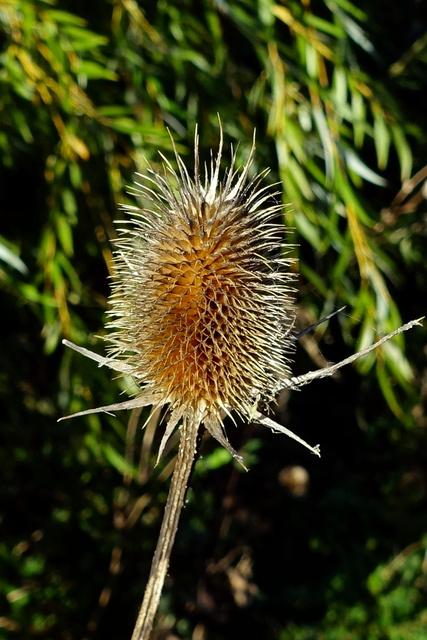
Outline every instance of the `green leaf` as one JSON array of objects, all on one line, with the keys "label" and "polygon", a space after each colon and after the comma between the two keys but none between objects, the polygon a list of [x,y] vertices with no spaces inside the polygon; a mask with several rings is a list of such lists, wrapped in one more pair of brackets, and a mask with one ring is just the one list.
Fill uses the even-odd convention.
[{"label": "green leaf", "polygon": [[325,172],[327,180],[332,180],[334,173],[334,158],[333,153],[335,146],[331,136],[331,134],[325,114],[322,108],[315,106],[313,109],[313,115],[320,137],[322,143],[324,162],[325,160]]},{"label": "green leaf", "polygon": [[21,283],[19,286],[19,290],[27,302],[30,302],[47,307],[49,306],[54,309],[57,309],[57,304],[53,297],[49,294],[40,292],[35,285],[31,284]]},{"label": "green leaf", "polygon": [[366,118],[366,105],[363,97],[359,90],[352,89],[351,94],[351,101],[352,117],[354,136],[354,145],[358,148],[362,147],[367,127]]},{"label": "green leaf", "polygon": [[104,36],[95,33],[89,30],[72,25],[65,25],[62,31],[69,36],[72,42],[74,51],[77,52],[91,50],[95,50],[102,46],[108,45],[108,39]]},{"label": "green leaf", "polygon": [[354,151],[348,148],[340,148],[341,153],[347,166],[359,176],[363,179],[373,184],[380,186],[387,186],[387,181],[367,166]]},{"label": "green leaf", "polygon": [[396,395],[393,389],[390,378],[387,372],[386,368],[383,363],[382,363],[377,360],[376,373],[378,382],[379,382],[382,392],[387,403],[392,412],[401,420],[405,418]]},{"label": "green leaf", "polygon": [[383,111],[377,108],[378,109],[373,109],[374,119],[374,139],[377,156],[378,167],[383,170],[387,166],[391,139],[389,129],[387,125]]},{"label": "green leaf", "polygon": [[119,76],[113,71],[98,63],[94,61],[85,60],[81,60],[79,63],[77,72],[81,75],[89,79],[104,79],[113,81],[117,81]]},{"label": "green leaf", "polygon": [[301,262],[300,266],[300,270],[303,276],[316,287],[317,291],[325,298],[328,298],[329,292],[327,284],[323,278],[307,265]]},{"label": "green leaf", "polygon": [[121,117],[116,117],[111,120],[111,128],[119,132],[131,135],[131,134],[135,133],[138,128],[137,124],[133,118]]},{"label": "green leaf", "polygon": [[209,471],[217,469],[222,467],[229,463],[232,459],[231,455],[225,448],[221,447],[216,447],[209,455],[205,456],[197,461],[196,466],[196,472],[199,474],[204,474]]},{"label": "green leaf", "polygon": [[130,117],[134,116],[135,110],[133,106],[127,105],[106,105],[98,107],[98,113],[103,116],[108,117],[114,118],[119,117]]},{"label": "green leaf", "polygon": [[73,255],[73,240],[72,229],[70,225],[69,221],[63,214],[57,213],[54,220],[55,224],[56,233],[60,243],[66,255],[71,256]]},{"label": "green leaf", "polygon": [[121,474],[128,473],[132,472],[132,469],[127,462],[124,456],[120,453],[111,445],[111,444],[103,442],[105,443],[101,443],[100,449],[105,458],[110,465],[114,468]]},{"label": "green leaf", "polygon": [[14,269],[18,271],[23,275],[28,275],[28,269],[24,262],[7,246],[2,242],[2,238],[0,236],[0,260],[7,264]]},{"label": "green leaf", "polygon": [[43,11],[40,15],[41,18],[49,18],[53,21],[60,24],[74,25],[76,26],[83,27],[88,23],[82,18],[74,14],[70,13],[66,11],[55,9],[48,9]]},{"label": "green leaf", "polygon": [[319,17],[312,13],[306,12],[304,18],[304,23],[322,32],[332,36],[338,39],[344,37],[344,32],[341,27],[341,25],[331,22]]},{"label": "green leaf", "polygon": [[364,11],[352,3],[348,0],[326,0],[326,3],[329,7],[333,14],[338,10],[339,7],[349,14],[353,15],[353,17],[362,22],[367,20],[368,16]]},{"label": "green leaf", "polygon": [[68,217],[68,223],[71,224],[76,221],[77,205],[75,194],[72,190],[68,188],[61,189],[61,199],[63,204],[64,210]]},{"label": "green leaf", "polygon": [[[347,107],[347,98],[348,88],[347,77],[345,69],[341,66],[336,66],[334,70],[333,77],[333,91],[334,99],[338,106],[338,108],[343,106]],[[341,111],[339,115],[343,115]]]},{"label": "green leaf", "polygon": [[391,127],[392,135],[400,163],[401,171],[401,177],[402,181],[410,178],[412,170],[412,153],[402,129],[398,125],[394,125]]}]

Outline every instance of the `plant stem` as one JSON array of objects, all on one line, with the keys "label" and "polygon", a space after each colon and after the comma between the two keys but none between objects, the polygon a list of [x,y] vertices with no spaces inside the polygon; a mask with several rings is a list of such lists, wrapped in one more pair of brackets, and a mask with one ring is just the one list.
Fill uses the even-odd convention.
[{"label": "plant stem", "polygon": [[199,423],[195,420],[184,418],[182,425],[178,452],[165,509],[161,528],[144,596],[132,637],[132,640],[149,640],[160,599],[167,571],[181,512],[183,506],[189,478],[192,469],[196,451]]}]

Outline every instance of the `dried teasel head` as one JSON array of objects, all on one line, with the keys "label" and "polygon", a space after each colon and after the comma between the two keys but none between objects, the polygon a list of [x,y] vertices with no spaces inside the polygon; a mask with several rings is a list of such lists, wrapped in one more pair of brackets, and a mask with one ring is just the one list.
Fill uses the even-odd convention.
[{"label": "dried teasel head", "polygon": [[270,187],[262,184],[267,170],[253,178],[248,177],[254,151],[254,144],[247,163],[239,170],[232,152],[230,167],[220,180],[220,167],[223,143],[221,130],[220,148],[201,178],[197,132],[195,139],[195,172],[191,177],[175,148],[177,171],[163,155],[164,171],[159,174],[149,168],[136,184],[132,194],[149,202],[149,207],[124,206],[132,216],[116,242],[114,278],[110,303],[107,342],[109,355],[106,364],[133,376],[140,390],[138,398],[113,408],[126,408],[150,404],[156,407],[170,405],[170,415],[159,456],[174,427],[184,417],[205,426],[215,438],[235,455],[223,431],[222,417],[233,412],[248,420],[252,418],[259,402],[272,400],[281,381],[290,376],[288,365],[293,343],[291,335],[295,315],[292,286],[294,279],[286,252],[290,248],[284,243],[286,228],[278,222],[282,209]]}]

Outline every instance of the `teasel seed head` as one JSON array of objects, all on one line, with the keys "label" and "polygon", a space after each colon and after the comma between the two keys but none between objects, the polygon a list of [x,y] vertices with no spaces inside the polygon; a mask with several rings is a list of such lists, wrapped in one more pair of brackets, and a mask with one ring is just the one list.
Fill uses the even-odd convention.
[{"label": "teasel seed head", "polygon": [[291,331],[294,319],[291,259],[285,255],[284,226],[275,222],[283,207],[273,199],[277,194],[261,184],[266,171],[248,181],[248,175],[254,152],[253,146],[248,160],[241,170],[236,169],[234,153],[223,180],[219,177],[223,143],[221,130],[219,151],[201,181],[197,131],[195,138],[195,170],[192,178],[174,147],[178,171],[163,157],[164,173],[157,173],[150,168],[131,192],[151,202],[149,208],[123,205],[131,214],[130,227],[119,231],[110,304],[107,341],[110,358],[123,361],[141,390],[141,398],[148,397],[155,407],[169,404],[171,413],[161,449],[175,426],[184,415],[202,424],[234,454],[223,431],[222,416],[234,412],[249,421],[260,400],[270,401],[274,395],[278,381],[289,376],[288,362],[292,348]]}]

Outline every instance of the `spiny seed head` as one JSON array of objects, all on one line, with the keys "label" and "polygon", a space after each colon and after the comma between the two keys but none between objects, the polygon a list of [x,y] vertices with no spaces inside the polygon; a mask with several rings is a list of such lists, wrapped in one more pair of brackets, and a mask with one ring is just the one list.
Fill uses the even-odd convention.
[{"label": "spiny seed head", "polygon": [[164,158],[164,173],[159,175],[150,168],[132,192],[150,201],[150,208],[125,207],[132,215],[129,228],[120,231],[115,256],[115,275],[111,298],[108,344],[110,357],[123,360],[141,389],[142,396],[149,397],[154,406],[170,405],[171,415],[161,449],[174,427],[183,416],[204,424],[219,441],[231,450],[222,430],[222,416],[233,411],[249,420],[260,400],[269,400],[274,396],[278,381],[289,376],[288,359],[292,343],[290,336],[294,316],[289,259],[283,255],[284,226],[273,222],[283,207],[275,202],[270,188],[260,186],[265,172],[248,181],[248,174],[254,151],[253,147],[248,161],[240,171],[236,170],[234,153],[223,179],[219,178],[222,144],[222,131],[219,152],[201,182],[197,132],[195,140],[195,174],[191,178],[175,149],[178,171]]}]

